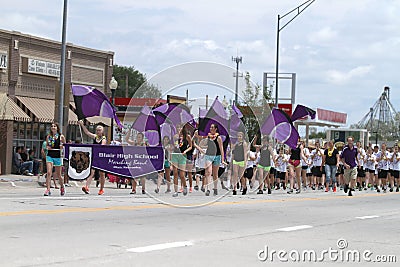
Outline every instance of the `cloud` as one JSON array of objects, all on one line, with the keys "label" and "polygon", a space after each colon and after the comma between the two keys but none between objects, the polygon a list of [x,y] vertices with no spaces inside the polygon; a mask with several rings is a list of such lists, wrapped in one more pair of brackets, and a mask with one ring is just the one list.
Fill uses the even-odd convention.
[{"label": "cloud", "polygon": [[[303,2],[290,0],[270,1],[261,0],[243,1],[214,0],[192,1],[170,0],[139,0],[135,1],[117,0],[87,0],[83,1],[69,1],[68,31],[67,36],[68,42],[93,48],[114,51],[116,62],[123,65],[131,65],[150,76],[170,66],[190,61],[212,61],[234,67],[231,57],[238,55],[243,57],[243,62],[240,66],[240,70],[248,70],[255,82],[262,84],[262,72],[275,72],[276,30],[277,14],[283,15]],[[297,72],[297,100],[304,104],[348,112],[350,121],[360,120],[357,109],[365,107],[365,103],[374,103],[385,85],[395,88],[400,88],[397,71],[400,58],[399,49],[400,1],[390,0],[336,0],[334,1],[316,1],[287,27],[282,31],[280,41],[280,72]],[[62,1],[46,0],[29,1],[23,0],[7,1],[1,0],[2,12],[0,23],[2,28],[59,40],[61,35]],[[354,104],[341,107],[342,95],[353,98]],[[400,103],[400,95],[392,94],[393,103]],[[278,88],[285,90],[285,83]],[[321,102],[325,98],[331,100]],[[368,113],[368,109],[360,113]],[[366,97],[362,99],[358,95]]]},{"label": "cloud", "polygon": [[359,66],[350,70],[351,71],[345,72],[337,70],[331,70],[327,71],[327,80],[332,83],[337,85],[338,84],[342,85],[347,83],[352,80],[358,78],[356,79],[361,78],[370,73],[374,68],[374,67],[370,65],[367,65],[363,66]]},{"label": "cloud", "polygon": [[327,26],[329,27],[325,27],[317,31],[310,34],[309,37],[309,42],[314,44],[329,43],[330,43],[335,40],[338,35],[338,32],[334,30],[331,27]]}]

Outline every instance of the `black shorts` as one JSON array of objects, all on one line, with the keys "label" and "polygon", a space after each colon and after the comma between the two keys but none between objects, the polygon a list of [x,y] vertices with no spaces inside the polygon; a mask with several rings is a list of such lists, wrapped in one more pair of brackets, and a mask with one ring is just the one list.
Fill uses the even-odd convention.
[{"label": "black shorts", "polygon": [[205,169],[203,168],[196,168],[196,174],[200,175],[205,176]]},{"label": "black shorts", "polygon": [[306,173],[306,177],[311,177],[312,175],[312,173]]},{"label": "black shorts", "polygon": [[392,176],[397,179],[400,178],[400,171],[396,170],[392,170]]},{"label": "black shorts", "polygon": [[286,176],[286,172],[281,172],[277,171],[276,178],[281,180],[285,180]]},{"label": "black shorts", "polygon": [[375,170],[373,170],[366,168],[365,170],[366,174],[367,172],[373,174],[375,174]]},{"label": "black shorts", "polygon": [[362,167],[361,167],[357,169],[357,177],[364,178],[365,178],[366,175],[365,174],[364,168]]},{"label": "black shorts", "polygon": [[379,170],[378,173],[378,178],[381,179],[386,179],[388,175],[388,170]]},{"label": "black shorts", "polygon": [[339,165],[337,169],[336,176],[336,177],[340,175],[341,173],[343,175],[344,174],[344,170],[343,165]]},{"label": "black shorts", "polygon": [[225,170],[225,168],[219,167],[218,172],[218,177],[220,177],[224,174]]},{"label": "black shorts", "polygon": [[97,180],[95,181],[99,180],[100,176],[100,171],[97,169],[95,169],[94,180]]},{"label": "black shorts", "polygon": [[275,178],[277,175],[277,170],[273,167],[270,168],[270,172],[269,172],[271,176],[272,174]]},{"label": "black shorts", "polygon": [[325,169],[324,165],[323,167],[322,165],[322,175],[325,175],[326,174]]},{"label": "black shorts", "polygon": [[251,168],[247,168],[244,173],[244,177],[250,179],[252,179],[253,175],[254,172],[253,167],[249,167]]},{"label": "black shorts", "polygon": [[302,170],[307,170],[308,168],[307,164],[306,166],[302,166]]},{"label": "black shorts", "polygon": [[322,172],[321,167],[317,166],[313,166],[315,167],[312,167],[312,175],[318,177],[322,177]]}]

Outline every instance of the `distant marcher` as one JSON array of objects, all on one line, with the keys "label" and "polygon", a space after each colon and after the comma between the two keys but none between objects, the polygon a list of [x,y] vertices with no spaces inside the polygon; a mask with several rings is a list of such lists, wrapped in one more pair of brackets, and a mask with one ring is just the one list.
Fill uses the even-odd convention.
[{"label": "distant marcher", "polygon": [[341,160],[343,164],[344,168],[344,176],[343,174],[344,182],[344,192],[347,193],[348,191],[348,196],[352,196],[352,191],[354,191],[354,188],[357,176],[357,169],[358,161],[357,154],[358,156],[358,151],[356,146],[354,146],[354,141],[353,137],[348,137],[347,140],[347,145],[345,146],[341,155]]}]

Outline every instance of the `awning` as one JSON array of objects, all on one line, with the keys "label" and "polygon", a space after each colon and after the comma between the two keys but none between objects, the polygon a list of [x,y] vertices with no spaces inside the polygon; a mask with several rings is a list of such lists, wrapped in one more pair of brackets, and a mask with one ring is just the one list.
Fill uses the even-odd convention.
[{"label": "awning", "polygon": [[0,120],[22,121],[28,122],[32,120],[31,119],[12,99],[8,97],[6,93],[0,93]]},{"label": "awning", "polygon": [[[98,116],[96,116],[87,118],[86,119],[91,125],[102,124],[106,125],[107,126],[111,126],[111,118],[102,117]],[[75,109],[75,104],[74,102],[70,102],[70,108],[71,106],[74,111]],[[75,115],[76,119],[77,121],[78,119],[75,113],[73,112],[71,112]]]},{"label": "awning", "polygon": [[68,124],[73,125],[78,125],[78,119],[76,114],[70,109],[69,108],[69,112],[68,116],[69,114],[68,120]]},{"label": "awning", "polygon": [[39,122],[47,123],[51,123],[54,121],[54,117],[55,101],[53,100],[35,98],[18,96],[16,98],[36,117]]},{"label": "awning", "polygon": [[[36,117],[39,122],[50,123],[54,122],[55,101],[53,100],[27,97],[17,96],[16,98]],[[78,124],[78,119],[75,113],[69,108],[68,117],[68,124],[74,124],[74,125]]]}]

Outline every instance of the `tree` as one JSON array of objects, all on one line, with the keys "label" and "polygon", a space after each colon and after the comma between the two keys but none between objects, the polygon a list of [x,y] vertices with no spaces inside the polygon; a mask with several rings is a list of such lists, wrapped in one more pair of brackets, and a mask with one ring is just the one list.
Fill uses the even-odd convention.
[{"label": "tree", "polygon": [[247,131],[248,136],[250,141],[255,135],[260,135],[260,128],[265,118],[268,114],[269,108],[266,107],[271,101],[271,96],[269,92],[265,89],[261,94],[261,86],[258,84],[253,85],[250,80],[251,76],[247,71],[245,77],[245,82],[246,86],[243,92],[243,104],[239,107],[244,115],[243,119],[242,119]]},{"label": "tree", "polygon": [[[139,98],[160,98],[162,94],[159,89],[155,86],[148,83],[145,75],[140,72],[141,71],[136,70],[134,66],[128,66],[130,67],[124,66],[114,65],[113,70],[113,74],[119,85],[119,90],[116,91],[116,97],[126,97],[126,90],[128,89],[128,93],[127,97],[132,98],[132,97]],[[128,88],[126,82],[128,78]]]},{"label": "tree", "polygon": [[326,133],[325,131],[323,132],[316,132],[312,133],[309,135],[309,139],[326,139]]}]

